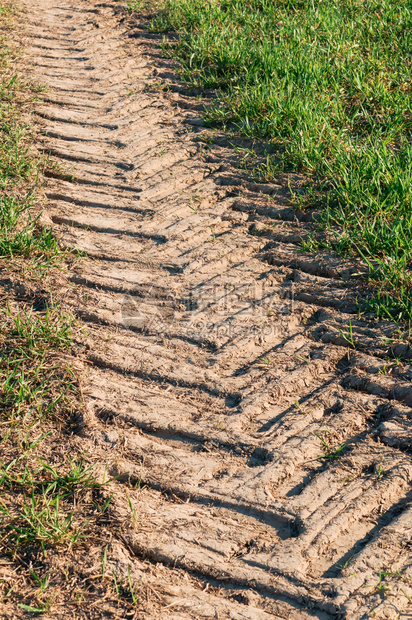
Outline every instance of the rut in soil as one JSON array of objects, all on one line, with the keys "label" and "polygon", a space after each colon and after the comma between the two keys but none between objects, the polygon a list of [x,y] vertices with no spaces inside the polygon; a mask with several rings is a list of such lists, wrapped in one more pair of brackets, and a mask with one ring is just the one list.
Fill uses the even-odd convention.
[{"label": "rut in soil", "polygon": [[[300,253],[299,242],[310,224],[291,210],[285,185],[255,185],[234,164],[233,150],[221,135],[208,145],[196,102],[179,89],[155,90],[159,79],[177,85],[159,51],[158,40],[113,2],[26,0],[29,23],[25,48],[38,78],[49,87],[36,111],[44,139],[39,146],[63,163],[72,176],[47,180],[48,216],[61,243],[88,253],[69,276],[84,304],[75,309],[87,326],[89,431],[97,449],[113,458],[113,471],[122,481],[141,480],[146,487],[136,508],[142,529],[123,533],[137,566],[142,556],[175,572],[178,585],[170,618],[228,617],[233,618],[366,618],[374,610],[378,618],[395,619],[407,607],[412,588],[402,579],[411,572],[410,545],[412,510],[410,503],[412,371],[408,363],[412,353],[403,342],[387,344],[396,327],[358,316],[355,300],[363,284],[350,276],[360,267],[332,256]],[[389,579],[391,597],[375,589],[382,570],[399,575]],[[184,574],[199,576],[215,588],[200,590],[185,583]],[[403,356],[404,363],[394,367],[384,359]]]}]

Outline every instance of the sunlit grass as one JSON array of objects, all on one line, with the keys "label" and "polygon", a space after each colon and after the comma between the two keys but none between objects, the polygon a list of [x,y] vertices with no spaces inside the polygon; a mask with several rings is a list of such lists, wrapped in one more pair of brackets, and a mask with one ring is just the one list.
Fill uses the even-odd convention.
[{"label": "sunlit grass", "polygon": [[412,145],[411,138],[412,116],[412,5],[406,0],[332,0],[316,2],[305,0],[166,0],[163,11],[154,18],[151,27],[159,31],[177,30],[181,37],[172,52],[180,59],[184,77],[196,86],[215,89],[219,95],[205,116],[208,123],[236,129],[246,135],[269,140],[277,153],[269,157],[265,173],[268,179],[283,171],[302,171],[308,179],[305,197],[296,198],[297,208],[321,207],[321,225],[328,233],[322,236],[323,244],[344,256],[360,256],[369,261],[378,261],[378,268],[370,266],[370,278],[377,292],[369,307],[379,315],[402,320],[412,318]]}]

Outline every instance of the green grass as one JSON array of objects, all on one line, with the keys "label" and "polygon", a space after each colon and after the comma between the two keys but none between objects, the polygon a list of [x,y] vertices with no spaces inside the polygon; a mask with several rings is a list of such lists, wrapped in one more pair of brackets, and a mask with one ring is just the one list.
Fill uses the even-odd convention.
[{"label": "green grass", "polygon": [[74,462],[69,459],[63,471],[47,462],[50,441],[81,407],[81,397],[77,378],[66,356],[72,345],[73,336],[78,328],[74,318],[65,314],[57,303],[38,313],[15,302],[0,310],[0,424],[2,428],[0,466],[0,520],[1,526],[0,551],[13,556],[21,546],[39,546],[44,550],[53,545],[63,544],[71,546],[79,541],[83,527],[75,522],[74,510],[66,507],[74,496],[78,505],[81,494],[92,485],[90,469],[82,461]]},{"label": "green grass", "polygon": [[[139,586],[130,570],[124,576],[117,568],[108,545],[125,526],[112,507],[114,481],[98,466],[113,455],[98,454],[89,436],[78,373],[83,364],[78,358],[85,332],[67,304],[67,279],[62,273],[68,253],[61,251],[51,231],[40,226],[41,188],[44,169],[51,167],[54,175],[69,179],[69,174],[58,165],[39,155],[34,147],[34,130],[27,121],[34,100],[43,87],[32,83],[16,71],[17,59],[20,67],[24,57],[10,35],[21,17],[14,8],[14,0],[0,0],[0,256],[2,277],[0,287],[0,562],[7,567],[0,578],[0,607],[5,617],[31,617],[43,614],[68,618],[80,615],[106,616],[105,605],[117,607],[116,617],[124,617],[125,610],[135,609],[139,603]],[[96,575],[95,558],[104,556],[101,573]]]},{"label": "green grass", "polygon": [[65,316],[56,305],[53,309],[47,308],[45,312],[35,314],[32,310],[26,311],[8,307],[0,310],[0,416],[10,421],[9,431],[23,420],[25,425],[30,425],[30,419],[34,423],[45,416],[51,415],[62,408],[67,413],[66,409],[71,409],[70,401],[76,402],[77,379],[61,352],[71,346],[73,318]]},{"label": "green grass", "polygon": [[93,516],[89,519],[84,518],[84,505],[90,505],[90,491],[105,486],[96,482],[92,466],[87,465],[84,460],[73,461],[69,459],[63,471],[28,454],[21,455],[6,464],[0,462],[0,483],[4,495],[0,503],[0,514],[2,518],[3,538],[3,546],[10,554],[15,554],[21,546],[40,546],[44,551],[52,546],[63,545],[70,548],[83,539],[89,523],[93,521]]},{"label": "green grass", "polygon": [[[14,61],[20,52],[10,47],[8,38],[3,35],[0,39],[1,50],[0,55],[0,258],[29,257],[39,265],[47,266],[54,263],[62,254],[52,233],[39,225],[38,201],[37,194],[40,169],[46,165],[46,160],[36,157],[31,145],[32,131],[28,123],[21,120],[20,107],[29,105],[36,97],[40,87],[21,78],[14,68]],[[0,7],[0,19],[5,15],[10,20],[14,13],[11,7]],[[10,22],[6,21],[7,28],[11,28]]]},{"label": "green grass", "polygon": [[[11,41],[10,32],[13,28],[16,11],[11,3],[3,1],[0,6],[0,257],[4,273],[16,278],[16,270],[24,274],[26,280],[40,278],[45,268],[51,268],[62,255],[52,232],[39,226],[38,192],[40,173],[45,164],[32,147],[32,131],[28,123],[22,121],[22,109],[29,110],[39,88],[20,76],[14,67],[22,52]],[[44,300],[44,309],[40,312],[34,311],[29,299],[25,301],[15,299],[12,291],[2,291],[4,301],[0,306],[0,415],[3,421],[8,420],[9,424],[2,438],[3,446],[15,427],[28,428],[42,417],[59,411],[71,397],[75,403],[76,380],[68,364],[63,362],[62,351],[71,348],[74,318],[65,314],[51,296]],[[32,293],[35,298],[36,292],[34,286]]]},{"label": "green grass", "polygon": [[170,52],[181,61],[183,75],[195,87],[215,89],[218,96],[205,118],[209,124],[235,129],[245,135],[269,140],[275,153],[269,156],[264,170],[266,178],[272,178],[281,171],[301,171],[307,179],[304,195],[295,196],[296,208],[321,207],[321,235],[312,240],[312,249],[332,248],[343,256],[360,256],[370,263],[368,275],[376,293],[365,309],[387,318],[409,321],[412,317],[412,145],[411,139],[412,115],[411,61],[412,55],[412,6],[409,0],[332,0],[315,2],[307,0],[166,0],[163,9],[152,21],[151,28],[158,31],[177,30],[181,37]]},{"label": "green grass", "polygon": [[[28,569],[36,559],[37,549],[47,557],[47,549],[62,545],[71,549],[75,544],[79,544],[87,533],[89,521],[102,515],[99,505],[92,501],[92,493],[99,487],[90,468],[78,454],[74,460],[53,457],[52,441],[63,441],[71,419],[81,411],[82,404],[78,377],[72,367],[70,356],[74,338],[81,330],[75,318],[62,308],[52,292],[44,293],[53,281],[53,267],[64,256],[51,232],[39,225],[39,188],[42,169],[49,163],[35,153],[31,126],[22,117],[22,110],[28,112],[39,88],[16,73],[15,66],[21,51],[12,43],[10,35],[17,14],[13,5],[0,1],[0,258],[2,262],[2,277],[0,318],[0,555],[18,563],[19,554],[27,555],[18,572],[23,579],[18,589],[0,579],[0,603],[9,600],[26,612],[43,613],[49,610],[51,601],[43,596],[49,582]],[[34,596],[19,591],[25,580],[35,581]]]}]

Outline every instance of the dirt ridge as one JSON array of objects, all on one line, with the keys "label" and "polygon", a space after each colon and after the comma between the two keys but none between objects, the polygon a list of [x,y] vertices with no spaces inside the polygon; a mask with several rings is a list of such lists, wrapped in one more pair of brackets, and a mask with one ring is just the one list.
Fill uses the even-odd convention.
[{"label": "dirt ridge", "polygon": [[[84,304],[76,308],[89,332],[86,354],[90,367],[86,396],[90,417],[85,433],[113,460],[113,471],[121,481],[142,480],[145,485],[137,507],[141,529],[123,533],[124,551],[138,565],[141,558],[203,578],[203,591],[182,581],[171,596],[171,610],[157,611],[159,618],[368,618],[396,619],[407,609],[412,592],[410,546],[412,370],[408,364],[409,348],[396,340],[394,325],[357,317],[355,298],[363,286],[350,276],[360,268],[329,257],[305,255],[297,247],[307,224],[291,220],[283,185],[263,187],[248,182],[231,163],[231,148],[214,144],[206,153],[197,109],[183,93],[155,90],[165,65],[155,62],[157,39],[150,36],[115,3],[90,0],[24,0],[28,18],[26,49],[37,76],[50,87],[35,111],[44,138],[38,146],[71,168],[71,179],[50,176],[46,190],[49,221],[62,244],[88,253],[70,278]],[[386,578],[391,593],[377,589],[380,571],[394,573]],[[404,359],[397,364],[385,360],[395,348],[403,347]]]}]

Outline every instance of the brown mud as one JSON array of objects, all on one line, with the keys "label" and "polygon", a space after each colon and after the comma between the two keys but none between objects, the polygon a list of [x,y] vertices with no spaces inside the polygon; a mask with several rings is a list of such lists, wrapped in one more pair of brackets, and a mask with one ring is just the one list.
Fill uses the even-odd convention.
[{"label": "brown mud", "polygon": [[35,110],[42,139],[38,147],[60,161],[72,176],[50,175],[45,192],[49,202],[45,216],[62,244],[88,253],[70,275],[75,310],[87,326],[88,338],[83,355],[89,365],[85,389],[88,417],[82,432],[126,490],[117,494],[113,510],[126,511],[130,482],[141,483],[134,496],[137,518],[136,528],[124,529],[110,550],[120,571],[128,566],[156,593],[149,604],[142,599],[138,618],[329,619],[339,617],[352,619],[409,617],[412,593],[411,420],[412,390],[411,349],[396,333],[397,326],[357,315],[356,296],[363,294],[358,265],[329,255],[319,256],[299,252],[299,242],[311,225],[290,208],[286,183],[256,185],[235,165],[236,155],[224,138],[203,128],[197,101],[186,96],[159,48],[159,37],[150,34],[116,3],[87,0],[23,0],[28,20],[25,45],[36,79],[49,86]]}]

